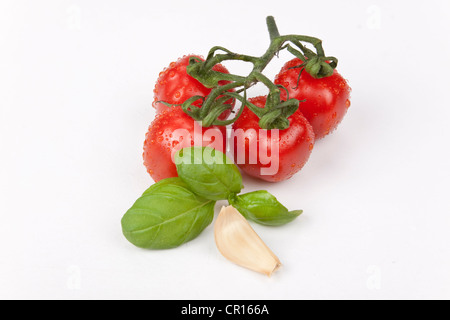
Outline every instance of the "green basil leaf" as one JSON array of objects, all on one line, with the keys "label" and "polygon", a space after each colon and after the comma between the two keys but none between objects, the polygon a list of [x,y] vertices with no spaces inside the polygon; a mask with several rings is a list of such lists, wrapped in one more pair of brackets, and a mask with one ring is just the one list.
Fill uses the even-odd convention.
[{"label": "green basil leaf", "polygon": [[239,193],[243,189],[242,177],[238,168],[225,154],[210,147],[191,147],[180,150],[175,156],[175,162],[179,176],[189,187],[193,191],[197,194],[205,198],[213,200],[226,200],[230,195]]},{"label": "green basil leaf", "polygon": [[293,220],[300,215],[304,211],[300,210],[290,211],[277,200],[275,196],[264,190],[262,190],[240,195],[233,195],[228,198],[230,204],[234,207],[247,219],[263,225],[274,226],[283,225]]},{"label": "green basil leaf", "polygon": [[176,247],[197,237],[213,220],[215,202],[200,197],[192,192],[186,184],[179,178],[172,178],[159,181],[148,189],[144,193],[124,215],[121,222],[123,233],[127,240],[138,247],[152,249],[166,249]]}]

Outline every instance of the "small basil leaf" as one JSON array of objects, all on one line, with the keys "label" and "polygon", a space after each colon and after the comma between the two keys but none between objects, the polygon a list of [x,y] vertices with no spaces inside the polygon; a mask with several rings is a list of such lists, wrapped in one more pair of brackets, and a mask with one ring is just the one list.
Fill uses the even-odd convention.
[{"label": "small basil leaf", "polygon": [[179,176],[189,187],[193,191],[197,194],[205,198],[213,200],[226,200],[230,195],[238,193],[242,190],[243,186],[242,181],[242,177],[237,166],[225,154],[210,147],[191,147],[180,150],[175,156],[175,163],[177,168],[177,172]]},{"label": "small basil leaf", "polygon": [[234,207],[247,219],[263,225],[274,226],[282,225],[290,222],[300,215],[304,211],[300,210],[290,211],[279,202],[278,201],[275,196],[264,190],[262,190],[240,195],[233,195],[228,198],[230,204]]},{"label": "small basil leaf", "polygon": [[146,191],[144,193],[124,215],[121,222],[123,233],[127,240],[138,247],[152,249],[166,249],[176,247],[197,237],[213,220],[215,202],[200,197],[192,192],[184,182],[178,178],[163,180],[155,184]]}]

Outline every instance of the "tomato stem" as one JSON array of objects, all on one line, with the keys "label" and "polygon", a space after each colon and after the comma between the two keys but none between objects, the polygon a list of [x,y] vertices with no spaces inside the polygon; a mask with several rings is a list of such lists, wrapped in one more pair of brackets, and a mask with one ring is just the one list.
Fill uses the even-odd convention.
[{"label": "tomato stem", "polygon": [[[289,125],[287,118],[297,110],[300,102],[294,98],[286,101],[281,101],[280,87],[276,85],[262,73],[265,68],[280,51],[285,49],[296,57],[302,60],[302,68],[316,78],[322,78],[332,75],[337,65],[337,59],[333,57],[325,57],[321,39],[303,35],[280,35],[274,17],[268,15],[266,22],[270,37],[270,44],[264,55],[257,57],[235,53],[221,46],[211,48],[205,61],[192,57],[187,68],[187,73],[202,83],[205,87],[212,88],[210,94],[206,96],[200,109],[192,107],[192,103],[198,100],[188,99],[183,105],[183,110],[197,120],[203,120],[202,125],[205,126],[229,124],[235,121],[240,115],[245,106],[251,109],[260,119],[260,126],[264,129],[286,129]],[[212,70],[215,65],[230,60],[238,60],[253,64],[252,71],[246,76],[222,73]],[[266,86],[269,91],[265,107],[260,108],[248,102],[245,90],[259,82]],[[221,121],[217,119],[223,110],[231,108],[221,96],[231,97],[241,102],[241,109],[231,121]],[[316,52],[306,47],[303,43],[311,44]],[[224,85],[218,85],[222,81],[230,82]],[[238,94],[244,90],[244,97]]]},{"label": "tomato stem", "polygon": [[266,22],[268,29],[270,37],[271,42],[272,41],[276,38],[280,36],[275,20],[273,16],[269,16],[266,18]]}]

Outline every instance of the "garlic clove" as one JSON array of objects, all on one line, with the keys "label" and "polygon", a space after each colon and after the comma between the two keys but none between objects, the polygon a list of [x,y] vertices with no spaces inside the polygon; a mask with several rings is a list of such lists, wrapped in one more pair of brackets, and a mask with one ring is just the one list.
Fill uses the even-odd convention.
[{"label": "garlic clove", "polygon": [[225,258],[241,266],[264,274],[269,276],[281,266],[281,262],[262,240],[242,215],[232,206],[222,208],[216,220],[214,228],[215,240],[218,249]]}]

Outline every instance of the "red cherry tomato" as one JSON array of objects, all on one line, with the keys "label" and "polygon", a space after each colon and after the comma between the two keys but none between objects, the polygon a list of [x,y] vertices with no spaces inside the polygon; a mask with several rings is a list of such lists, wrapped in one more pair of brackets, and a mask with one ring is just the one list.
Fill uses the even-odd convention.
[{"label": "red cherry tomato", "polygon": [[145,167],[155,182],[166,178],[177,177],[177,172],[173,157],[177,151],[183,148],[193,146],[208,146],[216,149],[222,152],[226,151],[226,131],[225,127],[219,126],[213,126],[208,128],[204,128],[189,116],[178,106],[163,111],[158,114],[150,126],[145,138],[143,158]]},{"label": "red cherry tomato", "polygon": [[[234,160],[241,170],[251,176],[259,178],[266,181],[275,182],[285,180],[290,178],[302,168],[308,160],[314,145],[314,133],[312,127],[303,115],[298,112],[289,117],[290,127],[284,130],[264,130],[259,127],[259,119],[251,110],[246,107],[242,114],[233,125],[233,134],[231,144],[234,151]],[[260,96],[249,99],[249,101],[259,107],[264,107],[267,96]]]},{"label": "red cherry tomato", "polygon": [[[202,96],[207,96],[211,91],[211,89],[207,88],[197,80],[186,73],[186,67],[189,63],[189,59],[192,57],[196,57],[202,60],[204,60],[201,56],[193,55],[187,55],[170,64],[169,67],[164,69],[160,74],[154,89],[154,100],[153,105],[159,113],[169,107],[157,101],[163,101],[172,104],[181,104],[190,98],[197,95]],[[213,70],[224,73],[229,73],[227,69],[219,64],[212,67]],[[219,116],[219,120],[227,119],[231,112],[231,110],[226,110]],[[202,100],[198,100],[192,104],[201,107]],[[230,82],[228,81],[220,81],[218,85],[224,85]],[[234,100],[230,99],[227,103],[234,106]]]},{"label": "red cherry tomato", "polygon": [[[283,85],[289,91],[289,98],[293,98],[306,101],[300,103],[299,110],[308,120],[311,124],[314,130],[316,139],[319,139],[334,131],[345,115],[350,105],[350,94],[351,90],[346,80],[335,69],[333,75],[325,78],[317,79],[314,78],[304,70],[303,71],[298,82],[298,78],[301,68],[292,68],[299,65],[303,62],[300,59],[296,58],[287,62],[276,77],[274,83],[279,85]],[[282,99],[286,99],[286,91],[281,89]]]}]

